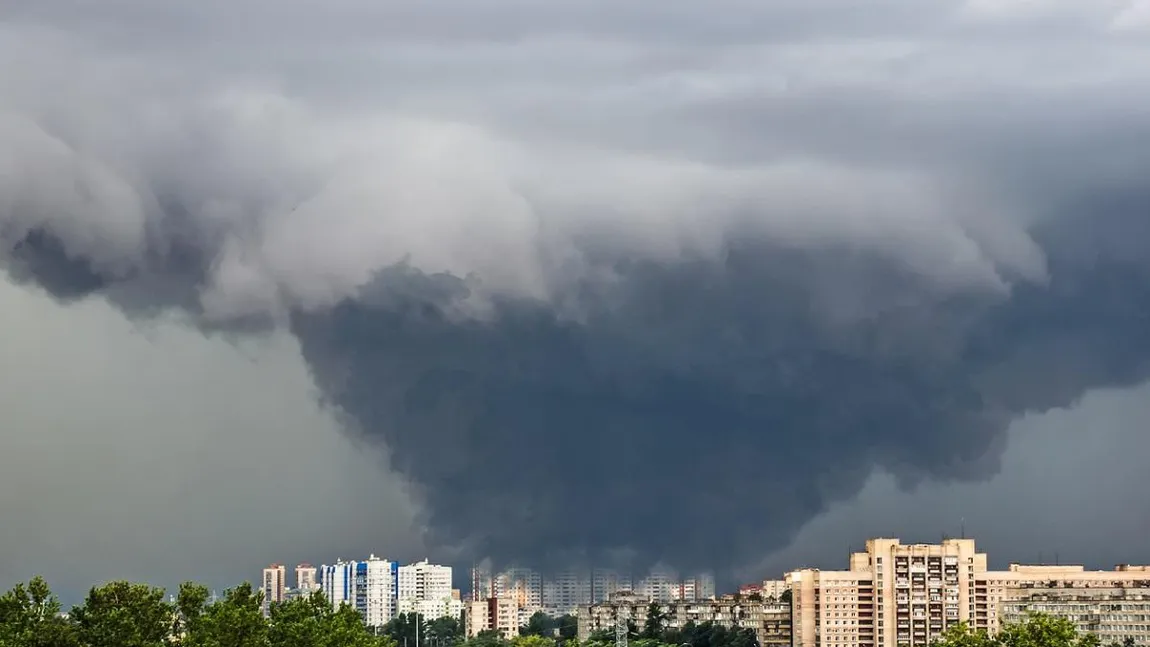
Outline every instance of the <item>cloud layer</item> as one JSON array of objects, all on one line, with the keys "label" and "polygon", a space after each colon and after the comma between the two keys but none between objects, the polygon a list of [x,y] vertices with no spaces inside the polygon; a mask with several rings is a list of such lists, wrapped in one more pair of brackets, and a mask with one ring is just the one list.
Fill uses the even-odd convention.
[{"label": "cloud layer", "polygon": [[781,545],[834,502],[852,497],[878,467],[904,482],[983,478],[995,472],[1008,423],[1027,412],[1067,406],[1092,388],[1137,384],[1147,378],[1150,296],[1144,168],[1150,168],[1150,119],[1131,107],[1150,97],[1150,47],[1135,36],[1141,8],[1128,2],[883,2],[861,13],[850,3],[550,3],[333,3],[199,2],[163,7],[127,0],[100,7],[60,0],[8,8],[0,53],[22,63],[0,72],[0,261],[11,277],[67,301],[97,293],[135,317],[174,309],[204,330],[292,330],[325,396],[352,417],[355,432],[384,444],[425,501],[431,540],[480,556],[545,560],[552,553],[628,548],[684,566],[744,564]]}]

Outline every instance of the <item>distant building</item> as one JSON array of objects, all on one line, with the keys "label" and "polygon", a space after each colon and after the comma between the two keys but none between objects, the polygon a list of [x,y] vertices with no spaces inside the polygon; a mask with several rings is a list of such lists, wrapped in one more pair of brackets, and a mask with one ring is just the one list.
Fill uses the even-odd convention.
[{"label": "distant building", "polygon": [[779,600],[788,589],[788,585],[785,579],[773,580],[769,579],[763,581],[761,585],[760,592],[763,597],[767,599]]},{"label": "distant building", "polygon": [[382,627],[395,616],[398,578],[398,564],[372,555],[365,561],[356,564],[356,606],[368,627]]},{"label": "distant building", "polygon": [[518,635],[520,625],[520,606],[516,600],[504,598],[488,597],[488,598],[470,601],[467,606],[466,621],[466,634],[468,638],[474,637],[485,631],[497,631],[505,638],[509,640]]},{"label": "distant building", "polygon": [[317,568],[307,563],[297,565],[295,570],[296,576],[296,590],[301,594],[305,595],[318,589]]},{"label": "distant building", "polygon": [[616,570],[608,569],[595,569],[592,573],[592,579],[591,604],[605,602],[618,592],[634,591],[634,584],[630,575]]},{"label": "distant building", "polygon": [[[1012,564],[1007,571],[988,571],[986,554],[977,552],[973,539],[948,539],[939,544],[902,544],[896,539],[879,538],[868,540],[865,552],[851,554],[847,571],[798,570],[785,577],[792,593],[794,647],[925,647],[940,637],[947,628],[962,622],[995,634],[1005,618],[1015,617],[1030,605],[1066,608],[1066,615],[1083,627],[1102,627],[1104,622],[1080,621],[1080,616],[1099,616],[1105,610],[1114,614],[1104,625],[1123,629],[1107,629],[1106,636],[1143,636],[1142,628],[1122,619],[1131,614],[1121,608],[1140,604],[1139,597],[1150,593],[1150,567],[1123,566],[1111,571],[1087,571],[1081,566],[1036,566]],[[1034,598],[1035,593],[1060,594],[1058,599]],[[1131,602],[1107,602],[1117,594]],[[1076,595],[1097,601],[1070,600]],[[1087,610],[1097,604],[1098,614]]]},{"label": "distant building", "polygon": [[333,565],[323,565],[320,570],[321,586],[325,596],[335,609],[345,604],[355,607],[355,591],[356,563],[339,560]]},{"label": "distant building", "polygon": [[452,589],[452,567],[434,565],[425,560],[414,564],[398,567],[398,597],[397,604],[399,613],[417,613],[426,618],[431,619],[447,616],[459,618],[463,608],[458,591]]},{"label": "distant building", "polygon": [[[666,615],[668,628],[681,628],[689,623],[699,624],[709,622],[729,628],[742,628],[754,630],[761,647],[789,647],[791,643],[791,611],[789,605],[749,601],[735,596],[727,596],[717,599],[702,601],[682,601],[658,604]],[[646,620],[651,600],[647,595],[620,593],[607,602],[590,605],[580,608],[577,614],[579,640],[584,641],[597,631],[613,632],[621,614],[640,628]]]},{"label": "distant building", "polygon": [[592,603],[592,575],[590,570],[570,569],[556,573],[543,579],[542,602],[543,611],[554,617],[574,612],[578,607]]},{"label": "distant building", "polygon": [[286,580],[286,570],[284,565],[277,563],[263,569],[261,589],[263,593],[263,611],[265,615],[269,614],[271,605],[280,603],[285,600]]},{"label": "distant building", "polygon": [[1015,599],[1008,599],[1000,605],[1000,615],[1003,622],[1021,622],[1032,612],[1040,612],[1069,619],[1073,622],[1080,633],[1092,633],[1099,637],[1103,645],[1122,643],[1128,639],[1139,645],[1150,645],[1150,588],[1071,588],[1033,589],[1028,593],[1022,593]]}]

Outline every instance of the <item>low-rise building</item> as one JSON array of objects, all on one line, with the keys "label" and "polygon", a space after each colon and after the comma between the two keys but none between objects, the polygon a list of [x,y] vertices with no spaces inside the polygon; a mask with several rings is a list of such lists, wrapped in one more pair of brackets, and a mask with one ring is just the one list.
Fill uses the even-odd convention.
[{"label": "low-rise building", "polygon": [[[666,616],[666,629],[679,629],[692,622],[697,625],[709,622],[729,628],[753,629],[761,647],[785,647],[791,645],[791,611],[789,605],[751,600],[741,596],[725,596],[717,599],[693,601],[659,602],[658,607]],[[641,628],[646,621],[651,602],[650,596],[622,591],[607,602],[581,607],[577,613],[579,639],[585,641],[594,633],[600,631],[613,632],[622,617]]]}]

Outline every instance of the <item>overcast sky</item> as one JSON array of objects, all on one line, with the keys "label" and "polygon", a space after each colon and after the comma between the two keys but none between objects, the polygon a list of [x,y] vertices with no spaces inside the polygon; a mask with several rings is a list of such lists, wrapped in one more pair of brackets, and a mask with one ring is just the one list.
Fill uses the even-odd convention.
[{"label": "overcast sky", "polygon": [[[329,561],[373,552],[408,559],[488,552],[504,557],[551,548],[636,546],[697,564],[721,553],[735,578],[767,576],[800,564],[841,567],[848,548],[877,533],[930,541],[965,524],[997,563],[1043,557],[1094,564],[1146,561],[1150,515],[1142,499],[1149,375],[1146,169],[1150,160],[1150,0],[939,0],[619,1],[119,0],[11,0],[0,5],[0,164],[0,587],[40,572],[69,596],[112,576],[169,584],[192,577],[219,587],[255,577],[264,562]],[[669,493],[654,519],[620,519],[625,497],[576,519],[570,512],[621,491]],[[841,364],[787,363],[790,348],[850,361],[857,388],[832,393]],[[659,458],[616,471],[607,447],[623,436]],[[680,531],[750,514],[727,544]],[[704,463],[714,469],[712,490],[675,482],[676,468]],[[387,282],[387,271],[409,266],[418,274]],[[757,504],[732,504],[732,491],[756,497]],[[794,386],[790,371],[809,371],[806,385]],[[562,464],[585,459],[580,477]]]}]

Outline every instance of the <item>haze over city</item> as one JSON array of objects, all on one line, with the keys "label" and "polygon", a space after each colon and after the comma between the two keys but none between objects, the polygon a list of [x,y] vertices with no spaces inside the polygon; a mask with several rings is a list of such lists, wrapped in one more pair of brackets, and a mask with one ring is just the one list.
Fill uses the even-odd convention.
[{"label": "haze over city", "polygon": [[928,541],[969,532],[994,562],[1150,563],[1150,509],[1144,501],[1150,408],[1150,112],[1150,5],[1143,0],[887,0],[866,5],[838,0],[612,2],[213,0],[194,2],[19,0],[0,6],[0,405],[0,588],[40,573],[66,601],[113,577],[171,586],[190,578],[218,588],[257,578],[264,565],[381,556],[456,565],[456,580],[478,559],[548,568],[618,558],[714,572],[722,585],[772,577],[799,566],[836,567],[869,536]]}]

